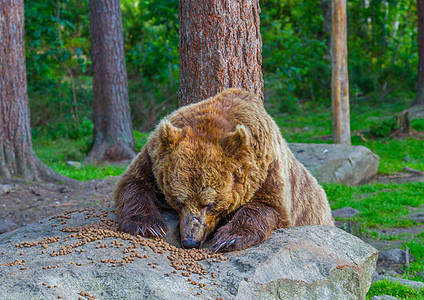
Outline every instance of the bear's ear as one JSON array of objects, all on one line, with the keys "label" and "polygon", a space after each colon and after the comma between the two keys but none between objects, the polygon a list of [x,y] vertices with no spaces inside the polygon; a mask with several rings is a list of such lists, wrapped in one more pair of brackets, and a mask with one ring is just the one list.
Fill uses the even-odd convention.
[{"label": "bear's ear", "polygon": [[167,120],[166,120],[160,124],[159,131],[159,138],[161,143],[168,148],[173,148],[181,141],[183,136],[182,129],[178,128],[174,126]]},{"label": "bear's ear", "polygon": [[250,138],[248,132],[248,131],[244,125],[237,125],[235,131],[230,133],[226,138],[223,144],[223,148],[226,154],[228,155],[232,155],[238,152],[238,150],[243,149],[244,149],[250,145]]}]

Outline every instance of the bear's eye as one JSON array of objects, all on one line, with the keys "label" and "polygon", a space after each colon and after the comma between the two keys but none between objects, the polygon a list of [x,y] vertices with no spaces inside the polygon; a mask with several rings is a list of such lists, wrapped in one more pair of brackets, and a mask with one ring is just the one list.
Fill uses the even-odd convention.
[{"label": "bear's eye", "polygon": [[209,212],[213,211],[215,207],[215,205],[211,203],[212,204],[208,204],[203,207]]}]

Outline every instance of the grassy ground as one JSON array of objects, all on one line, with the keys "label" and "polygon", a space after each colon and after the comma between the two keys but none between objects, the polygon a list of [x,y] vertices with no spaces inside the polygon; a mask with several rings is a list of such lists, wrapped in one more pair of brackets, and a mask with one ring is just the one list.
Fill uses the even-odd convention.
[{"label": "grassy ground", "polygon": [[[403,277],[411,280],[424,281],[424,233],[405,230],[420,225],[405,218],[407,214],[417,211],[424,211],[424,183],[407,183],[405,184],[370,184],[354,187],[335,184],[324,184],[332,209],[336,209],[349,206],[362,211],[354,220],[360,222],[363,235],[383,240],[403,240],[403,247],[409,247],[411,253],[417,261],[410,264]],[[352,132],[359,132],[362,137],[353,134],[352,141],[353,145],[364,145],[380,156],[379,174],[388,174],[401,171],[403,167],[424,170],[424,140],[409,138],[399,140],[387,138],[395,123],[393,117],[397,113],[407,108],[407,103],[383,103],[376,107],[362,105],[353,105],[351,109],[351,126]],[[90,142],[90,136],[78,140],[34,138],[34,148],[38,156],[56,171],[73,178],[84,181],[94,179],[120,175],[124,170],[124,166],[105,165],[101,166],[83,165],[79,170],[67,165],[66,161],[78,161],[82,162],[89,148]],[[288,142],[319,143],[330,143],[327,138],[331,133],[331,110],[327,108],[317,109],[304,108],[295,113],[274,116]],[[392,295],[400,299],[424,299],[424,290],[418,292],[412,289],[396,284],[384,281],[373,284],[367,297],[368,300],[374,295]],[[147,139],[148,133],[135,133],[136,147],[139,151]],[[414,129],[424,131],[424,118],[412,122]],[[386,234],[383,230],[397,228],[397,234]]]}]

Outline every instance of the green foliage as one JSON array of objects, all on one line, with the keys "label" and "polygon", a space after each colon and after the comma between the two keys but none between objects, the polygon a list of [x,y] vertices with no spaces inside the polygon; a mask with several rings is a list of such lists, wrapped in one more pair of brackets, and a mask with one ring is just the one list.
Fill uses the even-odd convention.
[{"label": "green foliage", "polygon": [[374,137],[379,138],[388,136],[391,133],[397,128],[397,122],[396,117],[390,117],[392,118],[387,118],[379,121],[370,126],[369,130],[371,135]]},{"label": "green foliage", "polygon": [[[331,74],[329,58],[327,54],[327,38],[322,27],[322,10],[319,2],[293,1],[286,2],[278,1],[267,1],[262,4],[262,18],[261,31],[263,43],[263,68],[265,80],[265,85],[271,110],[276,112],[281,111],[295,111],[299,100],[310,100],[315,101],[327,99],[329,95],[329,79]],[[304,22],[305,18],[309,22]]]},{"label": "green foliage", "polygon": [[415,119],[411,121],[411,125],[413,129],[420,131],[424,131],[424,119]]},{"label": "green foliage", "polygon": [[393,283],[387,280],[382,281],[378,281],[372,284],[366,298],[368,300],[374,296],[381,295],[389,295],[395,297],[399,299],[411,299],[420,300],[424,299],[424,288],[419,291],[411,287],[406,286],[399,283]]},{"label": "green foliage", "polygon": [[[63,123],[65,128],[78,127],[84,118],[91,119],[92,92],[90,74],[91,70],[88,1],[65,0],[57,2],[50,0],[25,0],[28,87],[33,127],[55,127]],[[331,71],[330,46],[331,14],[321,6],[323,1],[292,0],[288,1],[269,0],[261,2],[261,32],[263,44],[263,68],[265,83],[266,104],[270,111],[277,113],[288,111],[293,112],[306,105],[313,107],[329,107]],[[408,0],[392,1],[362,1],[356,0],[347,2],[348,24],[350,96],[353,105],[382,104],[386,100],[413,98],[416,90],[415,84],[417,75],[416,8],[414,3]],[[121,0],[124,32],[124,46],[126,55],[130,102],[135,127],[143,131],[151,130],[158,120],[177,106],[177,94],[179,78],[179,39],[178,0]],[[385,135],[389,124],[383,124],[375,129],[377,136]]]}]

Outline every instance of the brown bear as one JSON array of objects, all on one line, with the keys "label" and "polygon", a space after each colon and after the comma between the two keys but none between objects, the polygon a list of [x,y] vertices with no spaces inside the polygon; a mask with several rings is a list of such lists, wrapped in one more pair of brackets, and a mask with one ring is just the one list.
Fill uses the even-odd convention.
[{"label": "brown bear", "polygon": [[121,177],[114,195],[120,230],[132,234],[163,236],[167,227],[159,210],[169,207],[177,211],[180,217],[181,242],[184,248],[198,248],[215,229],[219,221],[222,221],[214,237],[213,251],[241,250],[258,244],[266,240],[275,229],[285,227],[322,224],[333,225],[330,208],[324,191],[317,181],[293,155],[275,122],[265,110],[261,101],[251,93],[238,89],[228,89],[221,93],[201,102],[182,107],[163,119],[158,125],[139,154]]}]

